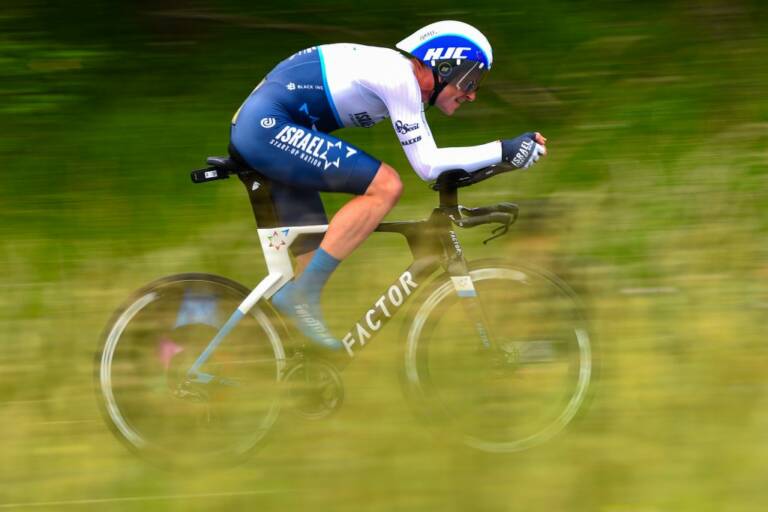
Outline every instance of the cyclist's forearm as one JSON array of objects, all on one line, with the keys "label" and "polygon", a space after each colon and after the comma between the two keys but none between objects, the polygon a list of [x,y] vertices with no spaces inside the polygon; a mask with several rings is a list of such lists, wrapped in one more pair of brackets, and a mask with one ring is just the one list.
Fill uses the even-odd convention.
[{"label": "cyclist's forearm", "polygon": [[472,172],[500,162],[502,154],[500,141],[494,141],[489,143],[475,146],[440,148],[435,147],[427,150],[414,151],[411,155],[406,148],[406,153],[413,168],[422,179],[426,181],[434,180],[444,171],[455,169],[461,169]]}]

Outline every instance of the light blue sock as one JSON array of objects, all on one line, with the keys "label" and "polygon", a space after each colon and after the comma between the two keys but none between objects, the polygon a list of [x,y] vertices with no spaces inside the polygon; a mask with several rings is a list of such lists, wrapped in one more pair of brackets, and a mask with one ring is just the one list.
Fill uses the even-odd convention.
[{"label": "light blue sock", "polygon": [[333,349],[339,349],[342,345],[340,341],[333,337],[325,325],[320,308],[320,298],[323,287],[340,262],[322,249],[318,248],[315,254],[302,275],[295,281],[287,284],[271,297],[273,305],[291,320],[304,335],[322,346]]},{"label": "light blue sock", "polygon": [[296,280],[296,284],[303,292],[309,301],[315,305],[319,305],[321,292],[333,271],[338,267],[340,261],[335,258],[321,248],[318,248],[310,262],[305,269],[301,276]]}]

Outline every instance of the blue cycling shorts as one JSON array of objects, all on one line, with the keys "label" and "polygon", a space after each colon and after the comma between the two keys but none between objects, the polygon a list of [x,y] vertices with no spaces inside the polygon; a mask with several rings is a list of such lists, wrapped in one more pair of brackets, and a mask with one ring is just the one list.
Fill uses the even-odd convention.
[{"label": "blue cycling shorts", "polygon": [[[280,63],[250,95],[233,118],[231,130],[231,143],[245,161],[272,181],[272,199],[280,225],[299,225],[328,224],[319,192],[340,192],[358,195],[364,194],[382,163],[358,148],[328,133],[339,128],[324,82],[321,57],[317,49],[308,49],[298,53]],[[322,236],[297,241],[292,248],[295,255],[315,250]]]}]

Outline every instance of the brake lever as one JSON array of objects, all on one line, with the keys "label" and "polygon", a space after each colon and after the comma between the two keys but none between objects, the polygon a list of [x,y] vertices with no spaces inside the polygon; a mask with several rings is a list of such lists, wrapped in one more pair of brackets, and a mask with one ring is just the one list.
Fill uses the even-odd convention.
[{"label": "brake lever", "polygon": [[519,214],[519,209],[517,205],[513,203],[506,202],[496,205],[500,211],[507,213],[509,216],[504,224],[493,229],[491,237],[483,241],[484,245],[495,239],[505,235],[509,230],[510,225],[517,221]]},{"label": "brake lever", "polygon": [[493,229],[491,237],[483,241],[483,244],[486,245],[491,241],[495,239],[505,235],[509,231],[509,227],[512,223],[512,218],[510,217],[506,223]]}]

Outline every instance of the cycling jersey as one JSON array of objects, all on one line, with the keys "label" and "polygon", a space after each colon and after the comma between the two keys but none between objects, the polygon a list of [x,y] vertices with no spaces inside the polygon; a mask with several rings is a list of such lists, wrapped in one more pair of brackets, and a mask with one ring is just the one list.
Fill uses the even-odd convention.
[{"label": "cycling jersey", "polygon": [[435,179],[442,171],[460,168],[471,172],[495,163],[499,163],[501,159],[501,147],[498,141],[478,146],[451,148],[438,148],[425,118],[420,89],[410,60],[394,50],[353,44],[333,44],[318,47],[324,64],[329,100],[339,125],[347,127],[354,126],[369,127],[389,117],[411,165],[424,181]]},{"label": "cycling jersey", "polygon": [[[280,223],[284,225],[326,224],[327,220],[318,191],[342,192],[359,195],[365,193],[382,163],[365,152],[330,133],[342,127],[369,127],[389,117],[399,140],[414,170],[425,180],[435,179],[443,170],[462,168],[470,172],[501,161],[501,144],[497,141],[482,145],[458,148],[437,148],[424,115],[420,89],[410,61],[394,50],[353,44],[332,44],[301,50],[277,65],[253,91],[232,118],[231,143],[238,156],[272,180],[272,198]],[[291,246],[296,254],[314,250],[322,237],[317,236]]]}]

